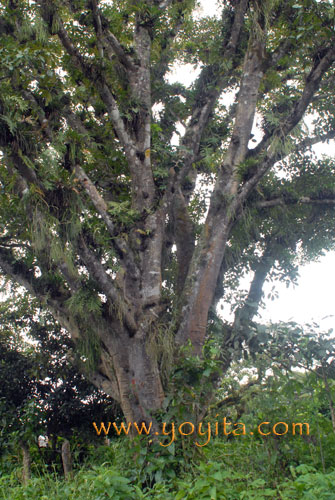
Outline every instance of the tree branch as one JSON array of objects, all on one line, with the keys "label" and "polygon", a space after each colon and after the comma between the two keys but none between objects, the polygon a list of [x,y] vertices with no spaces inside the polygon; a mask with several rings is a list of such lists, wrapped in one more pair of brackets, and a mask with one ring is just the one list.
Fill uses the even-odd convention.
[{"label": "tree branch", "polygon": [[332,45],[327,51],[323,58],[316,64],[307,77],[305,87],[300,98],[294,107],[291,114],[283,124],[282,133],[283,135],[287,135],[301,119],[312,99],[315,93],[318,89],[323,75],[331,66],[335,59],[335,45]]},{"label": "tree branch", "polygon": [[76,176],[85,190],[89,198],[97,211],[101,216],[104,221],[109,232],[112,237],[116,237],[117,231],[111,218],[108,213],[108,208],[106,203],[103,198],[98,191],[83,169],[82,169],[78,164],[74,166],[74,169]]},{"label": "tree branch", "polygon": [[[180,29],[184,23],[184,15],[182,10],[181,10],[173,28],[168,31],[165,35],[161,43],[161,51],[159,59],[157,63],[153,66],[152,70],[153,80],[160,83],[159,87],[160,87],[164,76],[169,69],[169,63],[173,54],[171,47],[173,41],[176,37]],[[153,95],[153,101],[155,101],[155,95]]]},{"label": "tree branch", "polygon": [[287,200],[283,198],[276,198],[274,199],[261,201],[256,204],[257,207],[262,209],[265,208],[271,208],[277,206],[283,206],[303,204],[314,205],[327,205],[331,206],[335,205],[335,199],[324,198],[322,199],[315,199],[305,196],[304,196],[297,199]]},{"label": "tree branch", "polygon": [[183,196],[180,189],[178,189],[178,193],[175,194],[172,206],[173,222],[173,232],[176,244],[177,250],[178,274],[178,279],[176,285],[176,293],[179,294],[183,289],[188,272],[194,249],[195,244],[194,225],[189,213]]},{"label": "tree branch", "polygon": [[101,17],[100,13],[98,9],[98,4],[97,0],[91,0],[92,11],[94,23],[94,26],[97,38],[97,44],[99,52],[100,57],[102,58],[104,57],[103,42],[102,24]]},{"label": "tree branch", "polygon": [[96,371],[92,373],[87,373],[87,370],[85,370],[85,366],[81,366],[77,364],[79,371],[81,367],[81,372],[85,374],[85,376],[93,385],[106,394],[110,395],[114,399],[119,403],[121,402],[120,399],[119,390],[116,378],[115,380],[111,380],[106,376],[100,372]]},{"label": "tree branch", "polygon": [[[234,18],[232,23],[230,32],[223,50],[222,60],[228,62],[231,66],[231,70],[222,75],[222,68],[219,66],[205,66],[199,76],[197,82],[199,95],[196,99],[189,125],[186,130],[182,143],[185,152],[183,153],[184,164],[178,177],[180,185],[187,175],[199,151],[200,142],[205,128],[216,103],[225,85],[229,81],[232,72],[237,65],[235,58],[240,36],[244,22],[244,18],[248,5],[248,0],[239,0],[234,11]],[[208,79],[208,72],[210,76],[210,85]]]},{"label": "tree branch", "polygon": [[273,246],[271,241],[270,241],[264,251],[256,267],[253,278],[251,282],[248,295],[243,306],[236,309],[233,330],[239,331],[238,336],[248,337],[248,331],[250,328],[250,323],[255,315],[257,314],[258,307],[263,295],[263,286],[268,274],[272,267],[276,259],[276,256],[273,252]]},{"label": "tree branch", "polygon": [[306,151],[314,145],[321,143],[327,142],[335,138],[335,129],[324,134],[320,134],[314,137],[308,137],[303,140],[295,145],[295,147],[294,152],[299,153]]},{"label": "tree branch", "polygon": [[101,289],[111,301],[116,306],[120,312],[122,317],[125,321],[125,323],[131,334],[136,333],[136,324],[134,318],[134,308],[132,304],[125,304],[126,296],[123,299],[116,287],[114,286],[112,278],[107,274],[103,266],[86,244],[83,237],[79,241],[80,254],[89,272],[96,281]]},{"label": "tree branch", "polygon": [[105,28],[103,28],[104,37],[104,41],[108,43],[110,47],[118,58],[120,62],[127,70],[134,71],[136,70],[136,65],[132,58],[127,54],[115,36],[115,35]]},{"label": "tree branch", "polygon": [[105,19],[102,13],[98,7],[98,0],[91,0],[91,8],[93,16],[94,21],[94,25],[99,43],[101,51],[102,49],[101,57],[103,57],[103,46],[106,44],[117,57],[120,63],[128,70],[133,71],[136,69],[136,65],[131,56],[128,55],[117,38],[108,28],[109,23],[107,19]]},{"label": "tree branch", "polygon": [[322,78],[325,73],[331,66],[335,59],[335,44],[334,46],[329,47],[326,53],[320,61],[316,64],[314,66],[307,77],[305,86],[300,97],[293,106],[289,115],[285,121],[271,131],[267,130],[261,142],[253,149],[249,151],[249,156],[254,157],[267,150],[268,150],[271,142],[275,137],[282,138],[288,136],[292,130],[300,121],[318,89]]},{"label": "tree branch", "polygon": [[117,238],[117,232],[114,224],[108,213],[108,208],[106,203],[86,173],[79,165],[75,165],[74,169],[77,177],[81,183],[97,211],[101,216],[105,223],[114,245],[118,252],[124,265],[133,276],[139,277],[139,272],[136,265],[130,248],[122,238]]},{"label": "tree branch", "polygon": [[76,342],[81,336],[79,326],[72,316],[68,314],[65,304],[70,297],[68,291],[63,288],[57,287],[53,283],[53,294],[50,294],[50,291],[43,282],[43,278],[36,278],[34,275],[34,270],[29,269],[22,260],[18,261],[13,257],[12,253],[0,246],[0,266],[4,274],[8,276],[26,289],[29,293],[38,298],[41,302],[46,304],[60,324],[71,334],[71,338]]},{"label": "tree branch", "polygon": [[115,129],[118,138],[126,153],[128,160],[133,158],[135,151],[132,141],[126,129],[125,124],[122,118],[116,101],[107,83],[101,67],[99,67],[86,60],[81,54],[70,38],[56,10],[56,6],[48,0],[38,0],[42,8],[42,16],[49,27],[49,31],[52,33],[52,23],[54,16],[58,16],[57,21],[57,34],[65,50],[72,58],[75,65],[98,89],[102,99],[106,106],[111,120]]}]

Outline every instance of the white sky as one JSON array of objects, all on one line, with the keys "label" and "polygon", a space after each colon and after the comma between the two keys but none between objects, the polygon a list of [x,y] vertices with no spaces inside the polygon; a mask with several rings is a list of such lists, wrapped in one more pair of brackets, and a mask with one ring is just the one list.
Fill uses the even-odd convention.
[{"label": "white sky", "polygon": [[[307,323],[313,320],[325,329],[335,328],[335,309],[334,305],[335,295],[335,252],[329,252],[317,262],[314,262],[300,268],[299,272],[300,276],[297,287],[287,287],[281,284],[275,285],[280,297],[274,301],[267,299],[266,302],[267,307],[262,314],[261,317],[267,320],[278,321],[284,321],[293,320],[299,323]],[[269,282],[265,288],[266,294],[271,290],[272,286]]]},{"label": "white sky", "polygon": [[[292,320],[301,323],[310,323],[314,321],[320,325],[322,329],[327,330],[331,328],[335,329],[335,252],[329,252],[317,262],[307,264],[299,269],[298,285],[286,288],[285,284],[276,283],[275,288],[279,295],[274,301],[264,298],[266,308],[259,313],[262,320],[275,322]],[[175,68],[170,75],[169,81],[180,81],[189,86],[199,73],[194,71],[192,65],[187,65],[182,68]],[[200,0],[199,17],[206,15],[213,15],[218,9],[216,0]],[[334,155],[335,149],[334,143],[329,145],[325,144],[315,147],[316,153],[323,154]],[[264,288],[266,298],[274,283],[266,283]],[[229,311],[224,310],[223,314],[228,320]]]}]

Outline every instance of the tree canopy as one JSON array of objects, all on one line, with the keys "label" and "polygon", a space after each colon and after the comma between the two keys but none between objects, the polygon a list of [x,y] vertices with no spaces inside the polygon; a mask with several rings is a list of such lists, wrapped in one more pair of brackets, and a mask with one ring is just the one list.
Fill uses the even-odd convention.
[{"label": "tree canopy", "polygon": [[[334,8],[330,2],[313,0],[221,0],[215,13],[206,17],[195,16],[195,0],[50,1],[8,0],[0,5],[0,213],[0,267],[4,275],[28,289],[70,334],[80,356],[79,364],[91,382],[119,402],[127,420],[147,420],[164,402],[164,382],[179,346],[191,345],[193,354],[206,357],[203,347],[208,338],[216,338],[221,367],[213,382],[224,374],[234,356],[257,352],[265,338],[254,319],[262,299],[265,279],[280,279],[290,283],[297,278],[297,266],[334,247],[335,166],[332,158],[315,156],[313,145],[334,139],[334,71],[335,53]],[[173,66],[191,64],[199,73],[191,86],[170,82],[168,75]],[[248,294],[236,301],[238,280],[246,270],[254,273]],[[218,313],[218,305],[236,303],[234,322],[223,322]]]}]

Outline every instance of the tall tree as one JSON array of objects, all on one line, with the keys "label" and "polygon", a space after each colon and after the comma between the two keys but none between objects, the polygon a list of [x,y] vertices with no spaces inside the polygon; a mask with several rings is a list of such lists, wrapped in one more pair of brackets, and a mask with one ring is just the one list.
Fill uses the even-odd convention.
[{"label": "tall tree", "polygon": [[[222,0],[215,16],[199,19],[194,16],[195,0],[126,0],[108,1],[8,0],[0,5],[1,56],[0,73],[1,220],[0,261],[1,271],[35,294],[69,333],[85,361],[91,366],[90,381],[119,402],[128,421],[148,420],[163,405],[162,365],[167,349],[191,343],[194,354],[201,356],[220,299],[230,303],[236,278],[245,269],[253,269],[254,276],[249,293],[236,309],[234,323],[222,325],[221,344],[226,368],[234,351],[258,345],[253,320],[261,300],[264,281],[271,275],[287,280],[296,278],[296,257],[310,258],[333,245],[334,163],[329,159],[316,159],[311,146],[334,139],[334,77],[335,43],[333,6],[326,0]],[[191,88],[169,81],[167,74],[173,64],[192,63],[200,72]],[[175,138],[182,125],[184,130],[177,146]],[[308,125],[302,120],[310,114]]]}]

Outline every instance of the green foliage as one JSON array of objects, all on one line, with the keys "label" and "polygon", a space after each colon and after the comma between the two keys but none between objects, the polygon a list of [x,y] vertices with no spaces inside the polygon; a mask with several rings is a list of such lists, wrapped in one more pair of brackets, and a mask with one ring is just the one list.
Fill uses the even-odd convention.
[{"label": "green foliage", "polygon": [[116,218],[117,221],[125,225],[133,223],[137,219],[139,214],[134,210],[130,208],[130,203],[127,201],[119,203],[112,201],[109,204],[109,208],[108,210],[111,215]]},{"label": "green foliage", "polygon": [[[64,333],[51,315],[40,310],[40,304],[27,295],[17,292],[15,301],[8,299],[1,303],[0,349],[1,353],[0,388],[0,457],[2,471],[8,470],[17,459],[15,452],[18,442],[23,439],[30,445],[34,463],[38,467],[48,466],[61,467],[59,452],[55,450],[59,443],[56,436],[71,438],[80,451],[81,456],[85,454],[87,429],[95,418],[102,419],[108,414],[117,415],[119,410],[111,399],[104,396],[85,380],[68,356],[74,346],[68,335]],[[52,445],[41,453],[38,449],[36,441],[39,434],[48,435]]]},{"label": "green foliage", "polygon": [[[215,460],[214,455],[209,463],[202,461],[180,479],[172,480],[159,478],[152,486],[148,487],[134,483],[118,466],[115,461],[102,463],[92,463],[76,472],[74,479],[68,482],[63,481],[53,474],[44,472],[32,478],[28,486],[24,487],[18,484],[15,471],[0,477],[1,493],[0,498],[18,500],[39,498],[43,500],[51,497],[56,500],[73,500],[77,498],[84,498],[88,500],[96,500],[104,498],[157,500],[155,499],[180,500],[265,500],[279,498],[283,500],[305,500],[319,498],[326,500],[333,500],[333,484],[335,477],[335,471],[323,473],[308,465],[302,464],[292,468],[285,479],[277,481],[274,475],[271,480],[267,474],[262,477],[253,471],[243,471],[243,455],[240,456],[240,466],[238,472],[223,461],[221,453],[221,460]],[[109,455],[109,450],[103,447],[102,452]],[[157,471],[161,470],[156,463]]]},{"label": "green foliage", "polygon": [[[285,500],[306,500],[310,498],[333,499],[335,433],[332,425],[328,387],[334,389],[333,343],[326,334],[321,335],[311,328],[291,324],[272,326],[269,332],[264,327],[263,334],[271,332],[272,339],[251,359],[232,367],[210,408],[206,421],[217,422],[224,416],[231,422],[242,421],[246,426],[248,434],[236,436],[212,435],[207,445],[200,449],[196,447],[194,437],[177,436],[171,446],[163,447],[154,438],[141,436],[132,440],[128,437],[113,437],[109,447],[91,448],[84,466],[78,467],[79,457],[74,453],[76,472],[73,481],[65,482],[56,474],[47,473],[35,450],[31,447],[34,462],[32,479],[27,487],[20,486],[12,455],[7,454],[7,466],[0,478],[3,498],[23,499],[47,497],[73,499],[121,498],[208,500],[222,499],[233,500],[264,500],[278,498]],[[207,353],[206,359],[193,358],[186,349],[172,372],[170,390],[164,404],[162,418],[167,422],[191,421],[202,409],[222,361],[216,361],[220,350],[215,342],[211,340],[206,347]],[[262,436],[256,432],[259,422],[309,422],[310,433],[303,435],[289,433],[281,436],[272,435]],[[293,370],[297,366],[305,366],[306,372]],[[32,406],[24,411],[33,413],[37,410]],[[287,356],[288,348],[294,352],[294,356]],[[244,384],[247,376],[254,384]],[[78,443],[72,438],[74,450]],[[185,378],[181,392],[181,377]],[[43,328],[39,333],[44,339]],[[255,379],[255,367],[259,374]]]},{"label": "green foliage", "polygon": [[99,314],[101,309],[101,303],[93,292],[89,286],[86,288],[82,288],[77,291],[68,301],[68,307],[72,314],[77,315],[81,318],[86,319],[93,313]]}]

